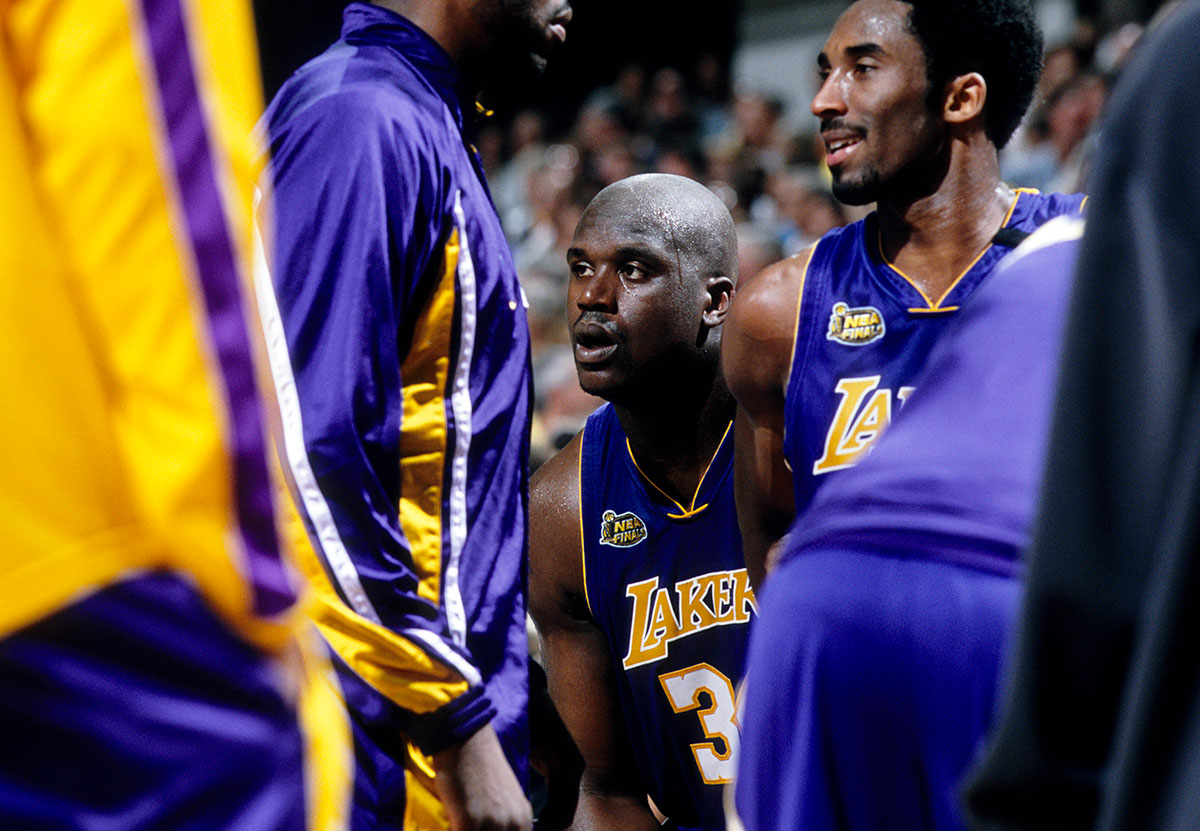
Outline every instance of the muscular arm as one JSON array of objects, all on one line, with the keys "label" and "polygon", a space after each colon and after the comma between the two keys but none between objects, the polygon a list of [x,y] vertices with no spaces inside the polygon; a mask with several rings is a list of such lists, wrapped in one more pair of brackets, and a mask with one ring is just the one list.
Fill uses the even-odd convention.
[{"label": "muscular arm", "polygon": [[738,288],[723,330],[722,361],[725,378],[739,405],[735,428],[735,493],[747,572],[753,586],[758,589],[765,576],[769,549],[783,537],[795,513],[791,472],[783,461],[784,401],[794,341],[798,305],[810,251],[806,251],[767,268]]},{"label": "muscular arm", "polygon": [[659,825],[648,808],[646,790],[636,777],[636,766],[618,700],[610,652],[605,637],[592,620],[585,598],[580,529],[578,474],[581,434],[537,472],[530,485],[530,609],[541,636],[550,692],[565,723],[583,755],[585,764],[573,829],[657,829]]}]

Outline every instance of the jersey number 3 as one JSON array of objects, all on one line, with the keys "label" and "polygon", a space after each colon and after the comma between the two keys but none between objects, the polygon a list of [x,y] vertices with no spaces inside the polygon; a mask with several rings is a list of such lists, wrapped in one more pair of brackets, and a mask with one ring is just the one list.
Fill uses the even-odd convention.
[{"label": "jersey number 3", "polygon": [[[676,714],[696,710],[706,738],[715,740],[695,743],[690,746],[704,784],[726,784],[732,781],[740,739],[735,703],[733,684],[725,675],[707,663],[700,663],[684,669],[661,675],[659,679],[668,700]],[[707,705],[701,696],[702,692],[707,695]],[[719,752],[716,739],[724,746]]]}]

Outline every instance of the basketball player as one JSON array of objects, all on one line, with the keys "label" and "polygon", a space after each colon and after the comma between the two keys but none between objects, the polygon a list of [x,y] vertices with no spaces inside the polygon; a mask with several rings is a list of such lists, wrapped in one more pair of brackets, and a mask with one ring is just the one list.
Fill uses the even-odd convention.
[{"label": "basketball player", "polygon": [[584,756],[585,766],[575,828],[655,829],[660,826],[647,804],[647,795],[676,828],[722,829],[721,784],[731,781],[738,738],[733,691],[742,671],[747,630],[755,606],[741,558],[732,487],[731,422],[735,405],[720,375],[720,333],[736,279],[737,246],[733,221],[721,201],[700,184],[678,176],[650,174],[625,179],[604,189],[584,211],[569,250],[568,320],[581,387],[609,401],[589,417],[582,432],[536,473],[531,486],[531,608],[542,638],[551,693]]},{"label": "basketball player", "polygon": [[314,617],[339,657],[340,677],[354,720],[358,758],[355,828],[523,829],[533,821],[526,795],[529,748],[525,582],[527,478],[531,385],[525,301],[473,144],[478,89],[540,64],[563,41],[572,10],[566,0],[481,0],[465,3],[383,0],[346,6],[341,40],[286,81],[268,110],[275,202],[274,272],[260,281],[264,321],[274,326],[272,364],[284,416],[282,449],[312,546],[303,567],[318,596]]},{"label": "basketball player", "polygon": [[258,154],[248,136],[262,105],[249,4],[236,0],[192,4],[173,0],[17,0],[0,4],[0,182],[0,308],[4,309],[0,373],[5,392],[0,424],[6,437],[0,480],[0,823],[4,829],[215,829],[265,831],[344,828],[349,792],[350,732],[328,676],[328,658],[309,648],[276,529],[266,452],[264,404],[257,391],[248,297],[251,242],[250,207]]},{"label": "basketball player", "polygon": [[1082,232],[1082,219],[1059,217],[1045,224],[1000,267],[937,343],[907,405],[867,459],[819,489],[810,509],[788,536],[781,563],[764,585],[760,618],[753,633],[745,683],[744,736],[735,800],[747,831],[964,828],[959,785],[992,720],[1000,668],[1020,598],[1020,556],[1029,539],[1045,451],[1075,244]]},{"label": "basketball player", "polygon": [[737,489],[747,567],[755,586],[763,577],[767,552],[830,474],[851,467],[863,458],[912,390],[913,380],[936,336],[1014,244],[1052,215],[1079,212],[1083,198],[1013,190],[1000,181],[997,154],[1020,120],[1032,96],[1040,68],[1041,40],[1026,0],[955,3],[858,0],[840,16],[817,61],[823,80],[811,108],[820,121],[836,197],[848,204],[876,203],[878,209],[862,221],[830,232],[810,248],[749,279],[731,310],[723,360],[740,412],[736,423]]}]

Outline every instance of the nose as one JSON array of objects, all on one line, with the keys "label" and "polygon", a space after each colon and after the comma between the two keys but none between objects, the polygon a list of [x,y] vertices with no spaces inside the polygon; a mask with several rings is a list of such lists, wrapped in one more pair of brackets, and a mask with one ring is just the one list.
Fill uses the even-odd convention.
[{"label": "nose", "polygon": [[811,113],[821,119],[833,115],[844,115],[846,111],[846,104],[842,81],[838,72],[834,70],[829,72],[822,81],[811,103]]},{"label": "nose", "polygon": [[603,267],[586,276],[573,278],[571,285],[574,296],[574,303],[581,311],[594,311],[615,312],[616,304],[613,276],[609,269]]}]

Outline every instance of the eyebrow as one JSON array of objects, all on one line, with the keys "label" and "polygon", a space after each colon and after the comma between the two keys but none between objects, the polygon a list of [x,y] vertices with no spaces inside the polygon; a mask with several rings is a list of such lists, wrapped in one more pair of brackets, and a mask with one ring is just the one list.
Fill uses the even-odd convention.
[{"label": "eyebrow", "polygon": [[663,261],[663,254],[654,251],[647,247],[632,245],[627,245],[619,248],[616,253],[618,258],[622,260],[644,260],[659,263]]},{"label": "eyebrow", "polygon": [[882,54],[886,51],[879,44],[873,43],[865,43],[851,46],[846,48],[845,52],[854,57],[860,57],[868,55]]},{"label": "eyebrow", "polygon": [[[872,55],[881,55],[886,53],[883,47],[875,43],[865,43],[849,46],[844,49],[845,54],[852,58],[857,58]],[[825,52],[821,51],[817,57],[817,63],[818,67],[823,68],[828,67],[830,63],[829,59]]]},{"label": "eyebrow", "polygon": [[[614,258],[621,261],[640,260],[659,265],[667,262],[666,254],[655,251],[648,247],[636,245],[626,245],[618,248],[614,253]],[[567,259],[588,259],[589,255],[584,249],[577,247],[570,247],[566,253]]]}]

